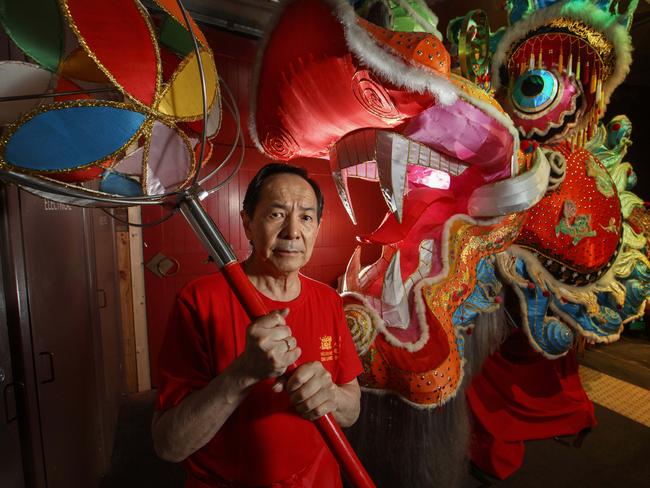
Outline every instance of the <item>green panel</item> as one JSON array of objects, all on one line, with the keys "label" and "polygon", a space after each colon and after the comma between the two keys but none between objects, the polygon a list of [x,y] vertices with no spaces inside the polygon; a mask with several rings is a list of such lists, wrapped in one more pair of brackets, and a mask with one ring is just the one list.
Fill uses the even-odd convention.
[{"label": "green panel", "polygon": [[63,29],[60,11],[56,0],[0,0],[0,22],[7,34],[22,51],[43,67],[53,72],[57,70],[63,51]]},{"label": "green panel", "polygon": [[160,42],[167,47],[184,58],[194,50],[191,34],[178,22],[173,18],[167,15],[160,26]]}]

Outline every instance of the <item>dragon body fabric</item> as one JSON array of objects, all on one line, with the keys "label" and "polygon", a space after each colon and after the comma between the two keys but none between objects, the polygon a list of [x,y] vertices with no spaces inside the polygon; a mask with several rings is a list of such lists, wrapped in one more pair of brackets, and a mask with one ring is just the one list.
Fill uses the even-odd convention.
[{"label": "dragon body fabric", "polygon": [[[363,18],[344,0],[298,0],[286,3],[265,37],[255,71],[249,128],[254,141],[266,155],[282,161],[304,156],[329,159],[335,184],[351,220],[356,219],[347,181],[354,177],[378,182],[389,211],[376,231],[357,237],[362,245],[352,255],[340,285],[349,325],[365,368],[360,380],[365,392],[362,417],[351,435],[365,464],[380,486],[429,486],[455,486],[462,477],[468,444],[468,417],[463,392],[473,374],[511,331],[503,318],[504,284],[514,291],[521,324],[530,345],[549,359],[564,356],[578,334],[596,343],[616,340],[623,323],[642,313],[648,293],[647,218],[641,201],[628,191],[635,178],[629,164],[622,162],[630,135],[630,122],[622,116],[605,126],[599,124],[611,92],[621,83],[631,63],[628,29],[632,13],[620,13],[607,2],[509,2],[510,26],[491,36],[475,12],[464,21],[453,21],[448,32],[453,58],[443,44],[435,16],[421,0],[369,1],[356,5]],[[363,244],[382,245],[381,257],[369,266],[361,266]]]}]

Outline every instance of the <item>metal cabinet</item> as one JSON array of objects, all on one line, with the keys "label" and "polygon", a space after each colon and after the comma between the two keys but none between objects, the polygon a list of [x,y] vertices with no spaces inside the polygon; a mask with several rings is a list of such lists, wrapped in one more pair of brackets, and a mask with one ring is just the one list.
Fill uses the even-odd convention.
[{"label": "metal cabinet", "polygon": [[18,414],[16,396],[21,387],[20,383],[14,378],[11,357],[6,309],[4,294],[2,266],[0,264],[0,392],[2,392],[2,414],[0,418],[0,486],[4,488],[22,488],[24,483],[21,448],[18,421]]},{"label": "metal cabinet", "polygon": [[97,487],[100,476],[108,467],[119,398],[122,388],[119,352],[119,308],[117,303],[114,232],[113,221],[98,211],[74,207],[43,199],[9,186],[4,191],[3,262],[5,266],[5,296],[12,349],[11,354],[15,374],[24,385],[17,401],[21,446],[25,468],[26,486],[56,488]]}]

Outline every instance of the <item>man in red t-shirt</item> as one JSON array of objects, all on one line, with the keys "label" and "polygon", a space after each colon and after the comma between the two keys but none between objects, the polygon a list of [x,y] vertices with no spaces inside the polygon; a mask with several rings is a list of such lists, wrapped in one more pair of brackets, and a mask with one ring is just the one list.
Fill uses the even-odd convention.
[{"label": "man in red t-shirt", "polygon": [[[311,256],[322,216],[323,200],[320,190],[303,169],[283,164],[270,164],[261,169],[248,187],[241,214],[245,232],[253,247],[251,254],[243,264],[244,270],[271,313],[250,323],[246,314],[221,274],[200,278],[187,285],[179,295],[160,358],[161,374],[158,400],[152,426],[155,450],[163,459],[183,463],[188,473],[186,488],[266,486],[276,488],[301,487],[336,488],[342,486],[338,466],[311,420],[329,413],[343,426],[352,425],[358,417],[360,393],[356,377],[362,369],[347,327],[340,298],[334,290],[298,273]],[[286,381],[280,378],[293,362],[298,366]]]}]

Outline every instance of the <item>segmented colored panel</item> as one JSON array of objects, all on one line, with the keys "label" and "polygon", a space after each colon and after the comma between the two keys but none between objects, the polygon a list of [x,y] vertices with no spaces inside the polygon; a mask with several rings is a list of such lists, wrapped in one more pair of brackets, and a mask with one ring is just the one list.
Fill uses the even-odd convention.
[{"label": "segmented colored panel", "polygon": [[129,96],[147,106],[151,106],[155,103],[160,86],[160,67],[158,49],[148,15],[132,0],[90,1],[84,0],[61,0],[63,10],[80,43],[83,47],[110,79]]},{"label": "segmented colored panel", "polygon": [[9,36],[20,49],[42,66],[51,71],[56,71],[63,52],[63,29],[60,12],[56,0],[0,0],[0,22]]},{"label": "segmented colored panel", "polygon": [[29,118],[15,129],[8,138],[4,147],[0,147],[0,157],[12,166],[35,171],[59,171],[75,169],[107,159],[127,145],[138,133],[145,120],[144,114],[125,109],[113,104],[93,102],[76,102],[74,106],[56,104],[49,110]]}]

